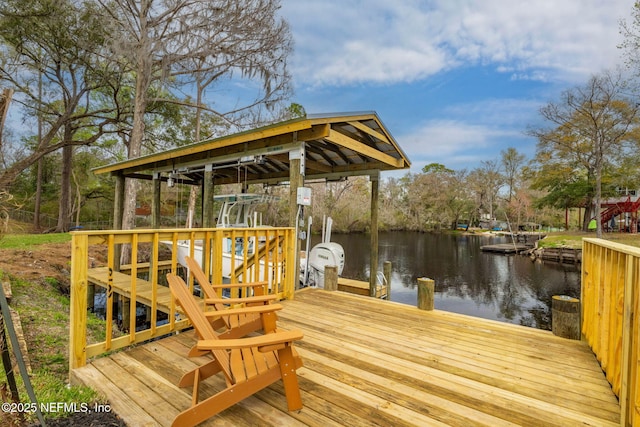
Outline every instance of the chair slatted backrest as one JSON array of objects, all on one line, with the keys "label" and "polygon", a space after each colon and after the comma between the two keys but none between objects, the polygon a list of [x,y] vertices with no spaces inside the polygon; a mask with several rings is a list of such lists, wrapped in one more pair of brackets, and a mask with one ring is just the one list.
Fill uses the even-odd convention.
[{"label": "chair slatted backrest", "polygon": [[[195,278],[200,285],[204,293],[206,298],[219,298],[219,297],[216,291],[211,285],[208,279],[201,268],[199,264],[192,258],[188,256],[185,256],[185,260],[187,264],[188,268],[190,272]],[[218,302],[215,306],[216,310],[221,310],[225,308],[223,304],[218,304]]]},{"label": "chair slatted backrest", "polygon": [[[199,284],[205,295],[205,298],[217,299],[219,297],[217,293],[210,283],[200,266],[194,259],[188,256],[184,257],[190,272],[195,278]],[[231,319],[227,316],[221,317],[227,328],[232,328]],[[224,310],[226,307],[220,303],[215,303],[214,306],[215,310],[220,311]]]},{"label": "chair slatted backrest", "polygon": [[[168,273],[167,278],[171,292],[177,302],[182,308],[198,334],[202,340],[218,340],[217,334],[193,295],[190,293],[189,289],[183,279],[173,274]],[[223,350],[212,350],[212,352],[229,381],[233,382],[233,376],[230,370],[229,354]]]}]

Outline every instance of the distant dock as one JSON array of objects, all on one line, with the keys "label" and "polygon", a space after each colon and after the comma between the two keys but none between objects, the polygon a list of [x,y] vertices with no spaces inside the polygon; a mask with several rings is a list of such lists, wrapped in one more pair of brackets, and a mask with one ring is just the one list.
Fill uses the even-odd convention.
[{"label": "distant dock", "polygon": [[519,253],[523,251],[529,250],[532,246],[526,244],[518,243],[505,243],[501,244],[485,245],[480,247],[483,252],[489,252],[507,254]]},{"label": "distant dock", "polygon": [[486,245],[481,246],[481,250],[484,252],[489,252],[505,254],[510,254],[523,252],[528,250],[534,248],[537,241],[540,240],[546,236],[545,234],[530,232],[522,232],[520,233],[501,233],[505,236],[513,238],[513,242],[509,243]]}]

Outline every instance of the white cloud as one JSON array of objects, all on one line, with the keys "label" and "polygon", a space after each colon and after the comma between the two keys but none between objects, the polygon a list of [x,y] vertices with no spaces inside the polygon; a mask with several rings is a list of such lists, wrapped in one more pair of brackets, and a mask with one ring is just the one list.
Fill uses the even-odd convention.
[{"label": "white cloud", "polygon": [[[475,125],[453,120],[430,120],[410,134],[397,136],[398,141],[413,163],[412,169],[419,170],[426,164],[433,163],[441,163],[448,167],[457,169],[465,164],[478,163],[478,157],[487,158],[486,150],[490,148],[496,138],[502,138],[508,136],[510,132],[482,125]],[[493,151],[489,157],[494,157]]]},{"label": "white cloud", "polygon": [[528,99],[494,98],[492,99],[484,99],[472,102],[460,103],[448,106],[443,110],[443,114],[466,122],[477,123],[481,123],[489,127],[502,129],[517,128],[523,131],[529,125],[533,125],[535,121],[539,120],[539,116],[538,111],[542,104],[539,100]]},{"label": "white cloud", "polygon": [[513,79],[577,81],[620,62],[620,52],[616,46],[620,43],[619,20],[631,14],[632,2],[625,0],[591,0],[573,1],[537,0],[533,2],[521,0],[433,0],[429,1],[407,0],[399,2],[376,0],[343,1],[333,0],[283,0],[283,14],[292,26],[296,47],[292,65],[296,79],[306,85],[344,85],[369,82],[392,83],[414,81],[463,64],[476,65],[492,65],[511,74]]},{"label": "white cloud", "polygon": [[394,135],[412,163],[412,172],[419,172],[423,166],[432,163],[440,163],[452,169],[474,169],[482,160],[497,160],[500,156],[500,151],[512,146],[528,157],[532,157],[535,150],[536,139],[525,134],[526,129],[538,119],[537,110],[540,104],[531,100],[505,99],[489,99],[447,106],[442,112],[442,118],[429,119],[412,129],[408,133]]}]

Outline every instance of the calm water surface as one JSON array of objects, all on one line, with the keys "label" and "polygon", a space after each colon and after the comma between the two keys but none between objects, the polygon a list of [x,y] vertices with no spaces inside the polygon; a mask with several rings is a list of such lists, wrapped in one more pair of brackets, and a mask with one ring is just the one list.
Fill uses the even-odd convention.
[{"label": "calm water surface", "polygon": [[[551,329],[551,299],[553,295],[566,295],[580,297],[580,270],[574,266],[546,261],[533,261],[527,256],[486,253],[480,250],[481,245],[510,242],[505,237],[493,236],[432,234],[409,232],[387,232],[379,234],[379,267],[380,271],[384,261],[392,261],[391,300],[412,305],[417,305],[417,277],[427,277],[435,280],[435,308],[442,310],[544,329]],[[364,234],[334,235],[331,239],[341,244],[345,250],[345,260],[344,277],[367,280],[370,267],[370,236]]]}]

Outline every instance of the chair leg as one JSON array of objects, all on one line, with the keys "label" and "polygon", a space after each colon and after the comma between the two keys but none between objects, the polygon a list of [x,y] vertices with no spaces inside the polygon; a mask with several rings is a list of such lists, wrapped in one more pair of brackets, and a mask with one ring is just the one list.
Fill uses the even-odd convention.
[{"label": "chair leg", "polygon": [[192,406],[196,405],[199,399],[199,394],[200,370],[198,369],[194,371],[193,384],[192,402]]},{"label": "chair leg", "polygon": [[281,374],[289,411],[294,411],[302,409],[302,401],[296,371],[297,366],[296,361],[293,355],[293,349],[291,345],[286,346],[278,351],[278,356]]}]

